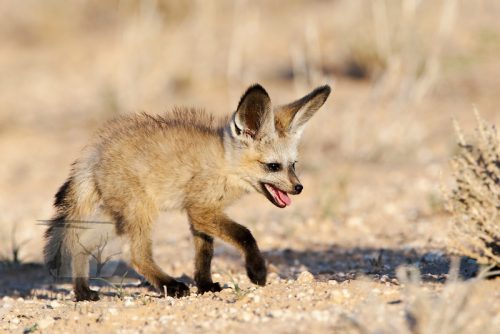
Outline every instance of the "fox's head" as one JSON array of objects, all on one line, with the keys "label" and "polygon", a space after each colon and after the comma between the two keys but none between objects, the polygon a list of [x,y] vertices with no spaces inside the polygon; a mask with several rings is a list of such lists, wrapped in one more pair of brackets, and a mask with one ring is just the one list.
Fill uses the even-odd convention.
[{"label": "fox's head", "polygon": [[303,187],[296,174],[295,167],[298,159],[297,154],[297,146],[305,124],[324,103],[332,90],[326,85],[318,88],[302,98],[289,104],[273,107],[269,96],[262,86],[257,84],[249,88],[241,98],[236,111],[233,115],[226,130],[226,149],[227,159],[231,165],[231,170],[236,173],[243,187],[255,190],[264,195],[276,206],[283,208],[292,203],[288,194],[300,194]]}]

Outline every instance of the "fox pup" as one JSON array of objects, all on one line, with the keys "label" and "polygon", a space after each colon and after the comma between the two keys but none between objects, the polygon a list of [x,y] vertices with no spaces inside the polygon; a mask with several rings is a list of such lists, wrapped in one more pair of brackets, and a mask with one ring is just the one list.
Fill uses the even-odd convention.
[{"label": "fox pup", "polygon": [[[153,286],[173,297],[187,296],[190,288],[162,271],[153,259],[151,235],[152,226],[161,210],[183,209],[187,214],[195,245],[195,280],[199,293],[221,291],[221,286],[211,278],[211,262],[213,255],[213,238],[217,237],[237,247],[245,258],[247,276],[254,284],[265,285],[267,272],[265,261],[251,232],[245,227],[235,222],[224,213],[224,209],[247,192],[255,191],[263,195],[277,207],[283,208],[291,204],[290,194],[299,195],[303,188],[295,172],[298,142],[306,123],[325,102],[331,91],[329,86],[321,86],[297,101],[282,106],[273,106],[269,96],[262,86],[255,84],[245,92],[232,116],[218,120],[202,111],[181,108],[160,117],[144,114],[122,117],[109,123],[99,133],[97,140],[86,148],[80,158],[74,162],[69,178],[60,188],[55,197],[56,214],[45,234],[46,242],[44,250],[45,261],[51,273],[57,273],[65,264],[70,268],[76,300],[99,300],[98,293],[89,288],[89,252],[97,248],[100,234],[111,233],[125,236],[130,243],[132,265]],[[91,224],[92,221],[111,221],[107,224]]]}]

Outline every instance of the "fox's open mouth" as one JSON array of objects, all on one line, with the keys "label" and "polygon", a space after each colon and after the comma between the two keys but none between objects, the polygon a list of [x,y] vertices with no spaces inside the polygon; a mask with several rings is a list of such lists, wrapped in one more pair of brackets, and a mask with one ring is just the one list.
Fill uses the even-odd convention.
[{"label": "fox's open mouth", "polygon": [[270,201],[275,205],[279,207],[279,208],[283,208],[291,204],[291,200],[287,193],[281,190],[273,185],[266,183],[261,183],[262,188],[264,193],[268,199]]}]

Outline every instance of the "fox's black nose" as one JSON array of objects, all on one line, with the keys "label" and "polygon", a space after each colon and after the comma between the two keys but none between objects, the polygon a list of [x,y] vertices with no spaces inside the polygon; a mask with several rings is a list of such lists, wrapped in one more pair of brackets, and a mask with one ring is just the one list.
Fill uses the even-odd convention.
[{"label": "fox's black nose", "polygon": [[295,189],[296,194],[300,194],[303,189],[303,186],[300,184],[298,184],[294,186],[294,191]]}]

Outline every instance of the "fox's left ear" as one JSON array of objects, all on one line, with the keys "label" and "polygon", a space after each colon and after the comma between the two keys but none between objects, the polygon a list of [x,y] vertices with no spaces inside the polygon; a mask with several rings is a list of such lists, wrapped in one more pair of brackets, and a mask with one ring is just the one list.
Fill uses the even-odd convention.
[{"label": "fox's left ear", "polygon": [[303,129],[305,124],[326,101],[331,91],[330,86],[326,85],[317,88],[307,95],[300,99],[289,104],[277,107],[275,113],[276,125],[277,130],[287,133],[291,133],[300,135]]},{"label": "fox's left ear", "polygon": [[241,98],[236,112],[234,113],[233,118],[232,130],[238,137],[257,140],[274,133],[274,114],[272,110],[271,101],[268,94],[263,87],[258,84],[255,84],[248,89]]}]

